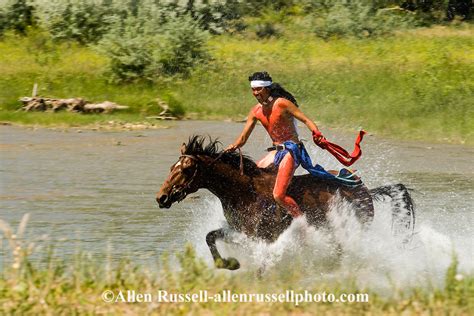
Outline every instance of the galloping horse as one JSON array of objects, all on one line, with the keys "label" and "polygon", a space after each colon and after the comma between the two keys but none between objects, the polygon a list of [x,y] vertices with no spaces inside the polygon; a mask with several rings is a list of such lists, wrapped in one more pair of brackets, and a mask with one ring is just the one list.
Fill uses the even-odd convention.
[{"label": "galloping horse", "polygon": [[[200,136],[192,136],[187,144],[183,144],[178,162],[171,166],[170,173],[157,194],[156,199],[160,208],[170,208],[173,203],[182,201],[188,194],[193,193],[202,188],[207,189],[220,199],[225,217],[231,229],[269,242],[274,241],[291,224],[292,218],[276,204],[272,192],[275,183],[276,173],[274,168],[261,169],[248,157],[235,152],[224,152],[219,150],[219,141],[211,141],[204,147],[205,138]],[[305,214],[309,224],[320,227],[328,223],[327,215],[330,210],[330,202],[337,195],[353,205],[356,217],[365,225],[371,222],[374,216],[373,200],[386,196],[392,199],[393,216],[407,228],[413,228],[414,222],[413,202],[408,191],[402,184],[380,187],[370,191],[365,185],[347,186],[333,180],[321,179],[308,175],[294,176],[287,192],[298,203]],[[225,238],[225,232],[222,228],[208,233],[206,239],[215,263],[216,267],[234,270],[241,266],[235,258],[222,258],[216,247],[216,240]]]}]

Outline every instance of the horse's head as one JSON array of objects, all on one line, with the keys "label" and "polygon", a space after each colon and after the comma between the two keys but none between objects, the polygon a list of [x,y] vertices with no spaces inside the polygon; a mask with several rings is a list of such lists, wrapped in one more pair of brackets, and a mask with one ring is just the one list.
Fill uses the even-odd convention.
[{"label": "horse's head", "polygon": [[[224,185],[228,185],[229,181],[241,177],[237,174],[242,166],[245,171],[246,176],[253,176],[261,173],[255,163],[248,157],[240,155],[234,152],[226,152],[219,149],[220,141],[209,139],[209,143],[204,145],[206,138],[198,135],[190,137],[188,143],[181,146],[181,154],[177,163],[171,166],[170,174],[157,194],[156,199],[161,208],[169,208],[174,202],[178,202],[184,199],[188,194],[196,192],[200,187],[205,187],[212,192],[210,186],[218,187],[220,188]],[[227,168],[218,168],[219,163]],[[218,175],[222,180],[217,181]]]},{"label": "horse's head", "polygon": [[159,192],[157,194],[156,199],[160,208],[170,208],[173,203],[182,201],[188,194],[196,192],[199,188],[197,178],[199,171],[200,159],[193,155],[185,155],[185,143],[181,149],[181,150],[181,155],[177,163],[171,166],[169,175],[161,187]]}]

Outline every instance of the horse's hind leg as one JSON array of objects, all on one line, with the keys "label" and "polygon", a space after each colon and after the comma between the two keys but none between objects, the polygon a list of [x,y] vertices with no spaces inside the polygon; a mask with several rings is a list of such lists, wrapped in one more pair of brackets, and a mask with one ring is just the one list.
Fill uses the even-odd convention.
[{"label": "horse's hind leg", "polygon": [[414,203],[412,198],[407,188],[402,184],[394,185],[394,193],[392,197],[392,231],[397,235],[403,236],[403,242],[406,243],[410,242],[412,238],[414,233],[415,221],[415,216]]},{"label": "horse's hind leg", "polygon": [[395,235],[402,236],[403,242],[406,243],[410,242],[414,234],[415,220],[415,209],[414,202],[407,187],[400,183],[401,184],[383,186],[370,190],[371,196],[376,200],[384,200],[385,195],[386,196],[391,198],[392,217],[392,231]]},{"label": "horse's hind leg", "polygon": [[209,232],[206,236],[206,242],[209,248],[214,260],[215,266],[218,268],[222,268],[231,270],[235,270],[240,268],[240,264],[237,259],[231,257],[227,258],[222,258],[217,248],[216,244],[216,240],[220,239],[224,239],[225,235],[225,232],[223,228]]}]

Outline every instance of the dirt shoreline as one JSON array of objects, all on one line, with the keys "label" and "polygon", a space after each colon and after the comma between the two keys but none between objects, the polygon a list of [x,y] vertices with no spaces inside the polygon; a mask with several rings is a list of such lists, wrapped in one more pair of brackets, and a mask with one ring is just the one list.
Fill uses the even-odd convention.
[{"label": "dirt shoreline", "polygon": [[[193,119],[185,118],[185,119],[169,121],[168,120],[152,121],[140,121],[128,122],[116,120],[112,120],[105,122],[81,125],[57,124],[50,125],[34,124],[25,124],[14,122],[4,121],[0,121],[0,126],[11,126],[35,130],[40,129],[67,131],[75,131],[79,133],[83,131],[105,131],[118,132],[169,129],[174,127],[172,122],[189,121],[216,121],[234,123],[244,123],[246,120],[229,118],[221,119]],[[474,147],[474,144],[463,140],[453,139],[445,139],[441,140],[431,139],[424,139],[396,138],[385,135],[376,131],[372,131],[367,134],[367,136],[377,136],[381,138],[396,140],[402,142],[431,144],[436,145],[440,144],[461,146],[470,148]],[[342,127],[333,126],[329,129],[349,133],[354,130]]]},{"label": "dirt shoreline", "polygon": [[105,123],[98,123],[83,125],[77,125],[57,124],[51,125],[29,124],[25,124],[10,122],[0,122],[0,126],[12,126],[33,129],[68,130],[78,130],[101,131],[105,130],[116,131],[130,131],[135,130],[158,129],[162,129],[171,128],[169,126],[147,122],[135,122],[109,121]]}]

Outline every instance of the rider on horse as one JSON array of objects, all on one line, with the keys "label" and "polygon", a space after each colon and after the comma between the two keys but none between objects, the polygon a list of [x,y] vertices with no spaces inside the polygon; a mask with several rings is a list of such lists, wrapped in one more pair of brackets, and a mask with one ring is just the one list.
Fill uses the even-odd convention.
[{"label": "rider on horse", "polygon": [[300,162],[295,159],[295,155],[299,156],[302,154],[295,151],[305,150],[299,139],[295,119],[297,119],[305,124],[312,133],[315,143],[320,143],[324,138],[315,123],[306,116],[298,107],[297,102],[293,96],[277,83],[273,83],[270,75],[266,72],[256,72],[249,77],[252,92],[258,101],[249,113],[247,121],[242,133],[235,142],[227,147],[226,151],[232,151],[243,146],[246,142],[258,121],[263,125],[271,138],[274,146],[267,149],[270,152],[256,164],[263,169],[273,163],[278,167],[278,171],[275,184],[273,191],[273,196],[276,202],[287,210],[293,217],[297,217],[303,214],[294,199],[286,194],[289,185],[296,169]]}]

